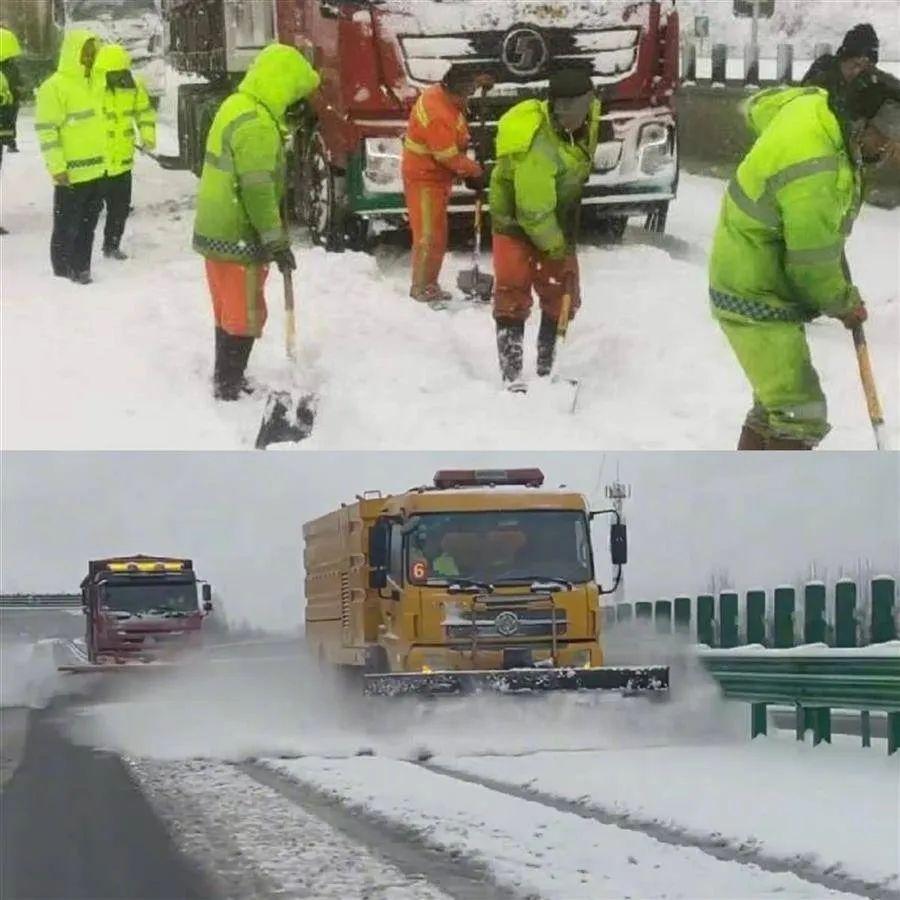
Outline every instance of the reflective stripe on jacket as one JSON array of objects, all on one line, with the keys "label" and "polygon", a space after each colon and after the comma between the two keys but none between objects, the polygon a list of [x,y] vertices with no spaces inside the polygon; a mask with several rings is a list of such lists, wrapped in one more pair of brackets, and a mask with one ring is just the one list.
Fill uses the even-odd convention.
[{"label": "reflective stripe on jacket", "polygon": [[767,89],[749,100],[748,120],[758,136],[729,185],[724,197],[710,259],[710,297],[715,316],[740,321],[805,321],[822,314],[839,315],[854,305],[844,259],[844,245],[861,204],[861,176],[846,147],[840,126],[829,106],[827,92],[815,87]]},{"label": "reflective stripe on jacket", "polygon": [[493,231],[526,238],[542,252],[560,259],[571,251],[575,239],[583,187],[591,172],[599,135],[600,103],[593,100],[586,124],[577,139],[566,139],[552,123],[547,101],[526,100],[513,107],[502,116],[498,124],[496,151],[497,161],[490,180],[490,206]]},{"label": "reflective stripe on jacket", "polygon": [[411,112],[404,141],[402,171],[404,178],[449,183],[455,179],[473,177],[480,174],[482,168],[465,154],[470,142],[468,126],[464,113],[454,102],[449,93],[441,84],[430,86],[423,91],[416,101]]},{"label": "reflective stripe on jacket", "polygon": [[74,30],[66,33],[62,43],[57,71],[41,84],[36,95],[35,124],[41,151],[51,176],[67,173],[72,184],[95,180],[104,176],[106,169],[106,129],[102,111],[102,99],[87,76],[80,60],[85,43],[97,37],[87,30]]},{"label": "reflective stripe on jacket", "polygon": [[309,95],[318,87],[319,77],[299,51],[286,45],[272,44],[261,51],[234,94],[223,102],[216,114],[207,139],[205,160],[199,186],[193,242],[194,249],[207,258],[245,263],[270,259],[273,252],[288,246],[289,242],[280,209],[285,179],[285,161],[282,130],[286,108]]},{"label": "reflective stripe on jacket", "polygon": [[156,115],[143,82],[134,76],[135,88],[108,88],[106,80],[107,72],[130,71],[131,60],[126,50],[118,45],[111,44],[102,46],[96,58],[92,75],[97,89],[102,92],[107,139],[107,173],[110,177],[132,170],[135,150],[135,130],[139,132],[142,147],[151,151],[156,146]]}]

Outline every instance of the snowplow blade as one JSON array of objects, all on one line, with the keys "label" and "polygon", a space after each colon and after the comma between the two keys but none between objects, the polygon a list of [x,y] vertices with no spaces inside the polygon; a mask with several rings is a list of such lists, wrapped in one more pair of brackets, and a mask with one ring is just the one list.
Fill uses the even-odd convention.
[{"label": "snowplow blade", "polygon": [[58,666],[57,671],[61,673],[74,674],[113,673],[120,674],[132,674],[136,673],[147,674],[154,672],[159,673],[166,672],[178,667],[177,663],[137,663],[75,664]]},{"label": "snowplow blade", "polygon": [[613,690],[627,695],[666,692],[669,686],[669,668],[665,665],[639,667],[553,668],[532,668],[474,671],[453,671],[377,674],[365,675],[365,694],[370,695],[390,696],[415,695],[466,695],[486,692],[507,693],[527,693],[531,692]]}]

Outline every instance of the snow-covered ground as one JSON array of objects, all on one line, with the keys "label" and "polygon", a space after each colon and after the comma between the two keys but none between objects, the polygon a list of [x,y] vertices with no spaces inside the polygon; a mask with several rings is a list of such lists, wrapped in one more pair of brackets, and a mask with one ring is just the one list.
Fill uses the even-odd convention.
[{"label": "snow-covered ground", "polygon": [[[863,753],[856,738],[837,738],[834,746],[815,746],[796,742],[791,734],[735,745],[630,748],[581,753],[574,757],[552,752],[516,757],[489,756],[433,760],[435,764],[578,803],[582,808],[627,815],[633,821],[660,823],[705,838],[718,837],[735,846],[749,846],[769,857],[806,860],[820,870],[838,871],[897,890],[900,886],[900,761],[885,754],[883,746]],[[862,827],[860,834],[848,834],[848,823],[857,820]]]},{"label": "snow-covered ground", "polygon": [[[760,896],[809,897],[842,896],[789,874],[764,872],[755,866],[717,860],[695,848],[670,845],[638,833],[602,823],[430,771],[402,761],[366,757],[350,760],[303,759],[292,761],[272,761],[271,766],[336,797],[344,803],[412,829],[427,843],[457,851],[488,866],[498,881],[522,893],[563,900],[579,898],[622,897],[712,898]],[[616,774],[604,759],[577,761],[570,755],[554,762],[576,783],[589,775],[592,761],[602,766],[606,777],[614,781]]]},{"label": "snow-covered ground", "polygon": [[[582,380],[578,409],[571,414],[569,385],[534,384],[528,396],[511,396],[500,388],[493,325],[488,308],[433,312],[407,297],[408,253],[384,249],[374,256],[357,253],[332,254],[299,243],[297,291],[300,357],[296,371],[288,371],[284,358],[279,277],[273,271],[269,285],[270,322],[251,359],[248,375],[264,385],[312,388],[321,396],[316,428],[305,449],[397,448],[570,449],[732,449],[750,401],[749,389],[707,308],[706,257],[724,185],[719,180],[684,175],[666,236],[654,240],[634,228],[622,247],[582,249],[585,306],[571,329],[560,370]],[[135,208],[125,239],[131,260],[119,264],[95,258],[95,284],[84,288],[52,277],[48,256],[51,189],[37,152],[29,113],[21,120],[21,153],[4,159],[1,221],[12,233],[2,238],[2,448],[7,449],[236,449],[253,447],[264,399],[256,396],[225,407],[212,401],[209,382],[213,349],[211,314],[201,259],[190,250],[195,180],[190,174],[163,171],[143,157],[137,162]],[[898,444],[898,361],[900,354],[897,247],[900,213],[865,207],[849,244],[849,262],[870,309],[869,340],[892,440]],[[833,430],[823,449],[871,449],[873,444],[849,336],[839,323],[825,320],[810,327],[812,351],[828,396]],[[442,281],[451,286],[470,256],[460,251],[447,259]],[[526,333],[526,366],[533,371],[536,315]]]},{"label": "snow-covered ground", "polygon": [[168,822],[181,848],[201,863],[224,897],[313,897],[322,900],[346,900],[360,897],[369,900],[449,900],[448,896],[420,879],[413,879],[302,808],[230,766],[206,760],[162,764],[151,760],[132,760],[130,770],[160,815]]}]

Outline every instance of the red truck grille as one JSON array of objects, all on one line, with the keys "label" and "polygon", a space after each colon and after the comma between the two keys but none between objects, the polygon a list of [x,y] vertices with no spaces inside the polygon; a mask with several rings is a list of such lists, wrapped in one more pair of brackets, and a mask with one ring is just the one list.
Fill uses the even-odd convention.
[{"label": "red truck grille", "polygon": [[639,25],[589,30],[577,30],[521,25],[507,30],[422,36],[398,35],[405,70],[413,82],[428,83],[439,81],[451,64],[472,68],[491,75],[497,83],[529,84],[546,79],[550,71],[562,64],[586,69],[597,84],[614,83],[627,77],[636,69],[641,33]]}]

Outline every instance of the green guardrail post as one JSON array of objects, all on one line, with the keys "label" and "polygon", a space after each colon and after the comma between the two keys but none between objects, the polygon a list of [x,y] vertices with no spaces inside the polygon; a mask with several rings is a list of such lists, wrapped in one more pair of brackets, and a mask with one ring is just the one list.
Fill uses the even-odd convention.
[{"label": "green guardrail post", "polygon": [[775,589],[774,596],[774,648],[789,648],[794,646],[794,627],[795,591],[793,587],[780,587]]},{"label": "green guardrail post", "polygon": [[761,735],[765,736],[767,733],[767,704],[763,702],[751,704],[751,739]]},{"label": "green guardrail post", "polygon": [[630,622],[633,614],[632,606],[628,603],[620,603],[616,605],[616,619],[617,623],[624,622]]},{"label": "green guardrail post", "polygon": [[822,742],[831,743],[831,711],[829,707],[819,707],[810,711],[813,713],[812,720],[813,742],[814,746]]},{"label": "green guardrail post", "polygon": [[857,587],[855,582],[845,580],[837,582],[835,590],[835,634],[834,647],[855,647],[857,643],[857,626],[856,615]]},{"label": "green guardrail post", "polygon": [[797,703],[795,706],[795,734],[796,740],[801,741],[805,740],[805,734],[809,724],[807,712],[801,704]]},{"label": "green guardrail post", "polygon": [[755,644],[766,645],[766,624],[765,620],[766,608],[766,595],[764,590],[749,590],[746,596],[746,618],[747,644]]},{"label": "green guardrail post", "polygon": [[826,589],[823,583],[808,583],[804,589],[804,643],[826,643],[826,620],[825,616],[826,598]]},{"label": "green guardrail post", "polygon": [[888,576],[880,576],[871,581],[871,643],[882,643],[896,639],[897,633],[894,618],[895,590],[895,580]]},{"label": "green guardrail post", "polygon": [[738,594],[733,592],[721,592],[719,596],[719,617],[720,647],[726,649],[738,646],[739,642],[738,609]]},{"label": "green guardrail post", "polygon": [[711,595],[706,594],[697,596],[697,620],[696,624],[697,632],[697,643],[715,647],[714,626],[714,602],[715,598]]},{"label": "green guardrail post", "polygon": [[654,605],[654,620],[656,633],[667,634],[671,633],[672,627],[672,602],[668,600],[657,600]]},{"label": "green guardrail post", "polygon": [[600,607],[601,627],[603,631],[611,630],[615,626],[616,618],[616,610],[613,605]]},{"label": "green guardrail post", "polygon": [[862,742],[862,746],[865,748],[871,747],[871,722],[870,711],[866,710],[860,711],[860,731]]},{"label": "green guardrail post", "polygon": [[648,601],[638,601],[635,605],[635,618],[642,624],[648,624],[652,618],[653,604]]},{"label": "green guardrail post", "polygon": [[690,631],[691,619],[691,597],[679,596],[674,599],[674,624],[676,632],[686,633]]},{"label": "green guardrail post", "polygon": [[887,714],[887,724],[888,754],[890,755],[896,752],[900,747],[900,712],[894,711]]}]

